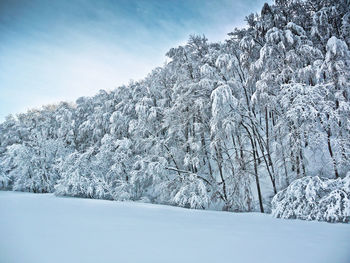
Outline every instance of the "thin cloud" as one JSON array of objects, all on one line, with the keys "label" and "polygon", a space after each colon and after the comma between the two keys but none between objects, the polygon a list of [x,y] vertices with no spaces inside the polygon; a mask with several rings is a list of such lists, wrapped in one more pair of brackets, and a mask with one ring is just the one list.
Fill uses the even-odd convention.
[{"label": "thin cloud", "polygon": [[[154,67],[162,65],[165,60],[165,54],[170,48],[185,42],[190,34],[205,34],[211,42],[225,39],[227,33],[236,26],[242,24],[244,16],[261,8],[263,1],[230,1],[226,0],[214,1],[183,0],[173,1],[128,1],[124,0],[116,1],[69,0],[56,1],[34,0],[30,1],[10,0],[2,0],[0,7],[0,121],[7,114],[19,112],[26,108],[64,100],[73,101],[79,97],[92,95],[101,89],[112,89],[119,85],[126,84],[131,79],[137,80],[146,76]],[[25,96],[25,99],[15,99],[19,96]]]}]

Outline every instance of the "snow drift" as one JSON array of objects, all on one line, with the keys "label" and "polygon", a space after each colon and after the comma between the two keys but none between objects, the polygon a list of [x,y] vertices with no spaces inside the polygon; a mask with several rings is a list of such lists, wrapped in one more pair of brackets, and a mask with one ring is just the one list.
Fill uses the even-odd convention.
[{"label": "snow drift", "polygon": [[333,180],[334,179],[321,178],[317,176],[313,177],[308,176],[295,181],[285,189],[279,192],[272,200],[272,215],[278,218],[295,218],[307,220],[315,220],[333,222],[350,222],[350,173],[345,178]]},{"label": "snow drift", "polygon": [[0,263],[97,263],[224,263],[349,263],[350,253],[350,224],[328,224],[323,222],[295,220],[279,220],[265,214],[257,213],[228,213],[212,211],[193,210],[161,205],[148,204],[133,202],[123,202],[75,198],[62,198],[49,194],[36,194],[0,191]]}]

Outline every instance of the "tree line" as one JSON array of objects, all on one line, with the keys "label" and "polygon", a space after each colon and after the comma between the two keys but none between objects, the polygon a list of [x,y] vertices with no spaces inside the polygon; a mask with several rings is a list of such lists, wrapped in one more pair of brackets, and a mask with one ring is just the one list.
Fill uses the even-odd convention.
[{"label": "tree line", "polygon": [[204,209],[221,209],[229,211],[269,211],[271,198],[298,178],[317,175],[332,178],[344,177],[349,169],[350,147],[350,13],[348,0],[276,0],[273,5],[265,4],[260,13],[247,15],[245,28],[234,28],[225,42],[211,43],[203,36],[191,36],[185,45],[170,49],[167,54],[168,62],[153,71],[143,80],[119,87],[109,92],[102,90],[93,97],[81,97],[76,102],[45,106],[7,118],[0,126],[0,188],[39,193],[53,192],[60,195],[117,200],[135,200]]}]

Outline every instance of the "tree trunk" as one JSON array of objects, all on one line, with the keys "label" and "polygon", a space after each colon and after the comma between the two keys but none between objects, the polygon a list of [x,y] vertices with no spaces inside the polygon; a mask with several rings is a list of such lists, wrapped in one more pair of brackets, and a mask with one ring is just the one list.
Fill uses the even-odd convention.
[{"label": "tree trunk", "polygon": [[331,145],[331,139],[330,141],[331,136],[331,132],[330,128],[328,128],[327,133],[327,141],[329,153],[332,160],[334,170],[335,178],[338,178],[339,176],[337,166],[336,159],[335,159]]},{"label": "tree trunk", "polygon": [[251,132],[249,131],[248,127],[241,123],[241,124],[247,132],[249,138],[251,143],[252,148],[252,152],[254,164],[254,174],[257,188],[259,203],[261,213],[264,213],[263,203],[262,198],[260,184],[258,174],[257,159],[257,155],[256,142],[254,142],[254,139]]},{"label": "tree trunk", "polygon": [[258,193],[259,203],[261,213],[264,213],[264,211],[262,199],[260,184],[258,174],[257,167],[256,152],[254,148],[253,150],[254,166],[254,172],[256,183]]},{"label": "tree trunk", "polygon": [[221,154],[220,146],[216,147],[215,148],[215,149],[217,157],[216,159],[219,170],[219,172],[221,180],[223,192],[225,200],[224,200],[227,204],[228,199],[227,198],[226,184],[225,179],[223,175],[222,164],[222,152]]}]

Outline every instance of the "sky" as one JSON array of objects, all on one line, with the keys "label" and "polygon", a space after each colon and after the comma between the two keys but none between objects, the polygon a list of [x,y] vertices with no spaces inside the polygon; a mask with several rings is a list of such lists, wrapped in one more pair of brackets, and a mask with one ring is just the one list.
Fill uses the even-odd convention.
[{"label": "sky", "polygon": [[260,10],[266,0],[140,0],[0,0],[0,123],[7,115],[23,112],[31,108],[37,108],[43,105],[65,101],[74,102],[79,96],[92,96],[101,89],[112,90],[119,85],[126,84],[131,80],[139,80],[146,76],[153,68],[163,65],[166,59],[165,54],[170,48],[186,43],[190,34],[205,35],[210,42],[223,41],[234,28],[244,26],[244,18],[249,14]]}]

